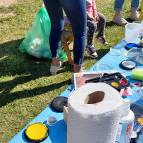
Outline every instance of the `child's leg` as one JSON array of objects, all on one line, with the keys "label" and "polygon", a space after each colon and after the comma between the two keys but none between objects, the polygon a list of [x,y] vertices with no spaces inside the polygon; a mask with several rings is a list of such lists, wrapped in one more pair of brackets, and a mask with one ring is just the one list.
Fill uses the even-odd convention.
[{"label": "child's leg", "polygon": [[95,58],[99,57],[98,56],[96,52],[96,50],[94,46],[94,33],[95,33],[97,28],[97,24],[94,22],[90,20],[88,20],[87,23],[88,30],[87,31],[87,52],[88,52],[90,57]]},{"label": "child's leg", "polygon": [[98,13],[99,19],[98,24],[97,22],[97,27],[98,33],[96,37],[97,37],[98,41],[102,44],[107,45],[108,44],[105,39],[105,29],[106,23],[106,19],[104,15],[100,13]]},{"label": "child's leg", "polygon": [[97,28],[97,26],[95,22],[88,20],[87,23],[88,30],[87,33],[87,45],[90,46],[94,44],[94,34]]},{"label": "child's leg", "polygon": [[97,37],[104,37],[105,33],[106,19],[104,15],[100,13],[98,13],[99,19],[98,24],[97,22],[97,27],[98,33]]}]

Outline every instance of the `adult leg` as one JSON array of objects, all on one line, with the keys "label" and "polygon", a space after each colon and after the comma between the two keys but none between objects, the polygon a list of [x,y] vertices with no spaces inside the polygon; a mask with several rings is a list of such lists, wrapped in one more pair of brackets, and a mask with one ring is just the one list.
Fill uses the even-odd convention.
[{"label": "adult leg", "polygon": [[74,72],[80,72],[82,63],[83,63],[84,50],[86,41],[86,19],[87,21],[86,12],[86,1],[84,0],[59,0],[61,3],[62,7],[63,7],[66,14],[72,26],[73,33],[74,37],[74,46],[73,50],[74,60]]},{"label": "adult leg", "polygon": [[132,0],[131,7],[132,8],[136,9],[137,11],[139,7],[140,0]]},{"label": "adult leg", "polygon": [[124,0],[115,0],[114,5],[114,10],[117,11],[122,11],[123,9]]},{"label": "adult leg", "polygon": [[59,66],[60,63],[59,62],[57,58],[57,52],[59,47],[60,49],[61,45],[61,35],[64,28],[64,20],[62,8],[60,3],[59,0],[44,0],[44,3],[49,15],[51,21],[51,25],[50,40],[49,38],[50,43],[50,47],[52,55],[52,65]]},{"label": "adult leg", "polygon": [[113,18],[113,22],[117,24],[118,25],[124,25],[128,23],[123,17],[122,15],[123,3],[124,5],[124,0],[115,0],[114,6],[115,14]]},{"label": "adult leg", "polygon": [[138,11],[139,5],[140,0],[132,0],[131,5],[131,19],[136,21],[137,20],[139,19],[139,15]]}]

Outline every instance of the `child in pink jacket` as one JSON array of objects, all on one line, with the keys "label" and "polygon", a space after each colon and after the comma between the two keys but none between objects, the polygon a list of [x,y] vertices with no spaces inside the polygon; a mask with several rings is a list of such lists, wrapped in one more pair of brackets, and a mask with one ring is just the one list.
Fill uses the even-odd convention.
[{"label": "child in pink jacket", "polygon": [[104,31],[105,31],[106,20],[103,14],[97,12],[96,7],[96,5],[95,0],[86,0],[86,5],[87,21],[87,25],[88,29],[87,34],[87,52],[89,53],[90,57],[95,58],[97,58],[98,54],[97,56],[96,50],[94,46],[94,34],[97,30],[98,32],[98,33],[96,37],[99,42],[104,45],[107,45],[108,44],[106,40],[105,39],[105,35]]}]

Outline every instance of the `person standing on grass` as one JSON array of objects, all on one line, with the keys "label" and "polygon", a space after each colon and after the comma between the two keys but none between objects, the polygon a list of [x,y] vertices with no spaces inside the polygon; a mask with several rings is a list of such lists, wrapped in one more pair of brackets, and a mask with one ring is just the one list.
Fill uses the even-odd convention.
[{"label": "person standing on grass", "polygon": [[72,28],[74,39],[74,43],[73,52],[74,60],[73,71],[74,73],[81,72],[82,70],[83,59],[85,46],[86,42],[86,26],[87,22],[86,9],[86,0],[43,0],[51,21],[51,26],[50,41],[50,45],[52,56],[52,60],[50,70],[51,74],[56,74],[59,69],[61,65],[61,63],[57,57],[57,52],[59,47],[60,49],[61,45],[61,38],[62,32],[64,29],[64,21],[63,10],[64,10],[72,26]]},{"label": "person standing on grass", "polygon": [[88,30],[87,33],[87,49],[86,47],[88,54],[89,52],[90,57],[95,58],[97,58],[98,54],[97,56],[96,50],[94,46],[94,34],[97,30],[98,32],[98,33],[96,37],[99,42],[104,45],[107,45],[108,44],[105,38],[105,30],[106,20],[103,14],[102,14],[98,12],[97,12],[95,0],[86,0],[86,5],[87,21],[87,26]]},{"label": "person standing on grass", "polygon": [[[115,24],[123,26],[127,24],[128,23],[123,17],[122,12],[124,1],[125,0],[115,0],[114,6],[115,14],[113,20],[113,21]],[[131,14],[130,18],[134,21],[138,20],[139,18],[139,14],[137,10],[138,10],[140,0],[131,0]]]}]

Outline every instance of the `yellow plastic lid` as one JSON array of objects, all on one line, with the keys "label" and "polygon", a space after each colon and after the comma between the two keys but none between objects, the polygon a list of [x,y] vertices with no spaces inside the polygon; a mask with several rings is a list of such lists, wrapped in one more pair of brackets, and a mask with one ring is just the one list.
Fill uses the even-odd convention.
[{"label": "yellow plastic lid", "polygon": [[142,126],[143,124],[143,118],[138,118],[137,120]]},{"label": "yellow plastic lid", "polygon": [[119,87],[119,83],[117,82],[112,82],[111,84],[113,87],[118,88]]},{"label": "yellow plastic lid", "polygon": [[36,123],[29,125],[25,131],[25,134],[28,140],[33,141],[41,141],[45,139],[48,135],[48,128],[46,127],[47,126],[42,123],[38,122],[39,123]]}]

